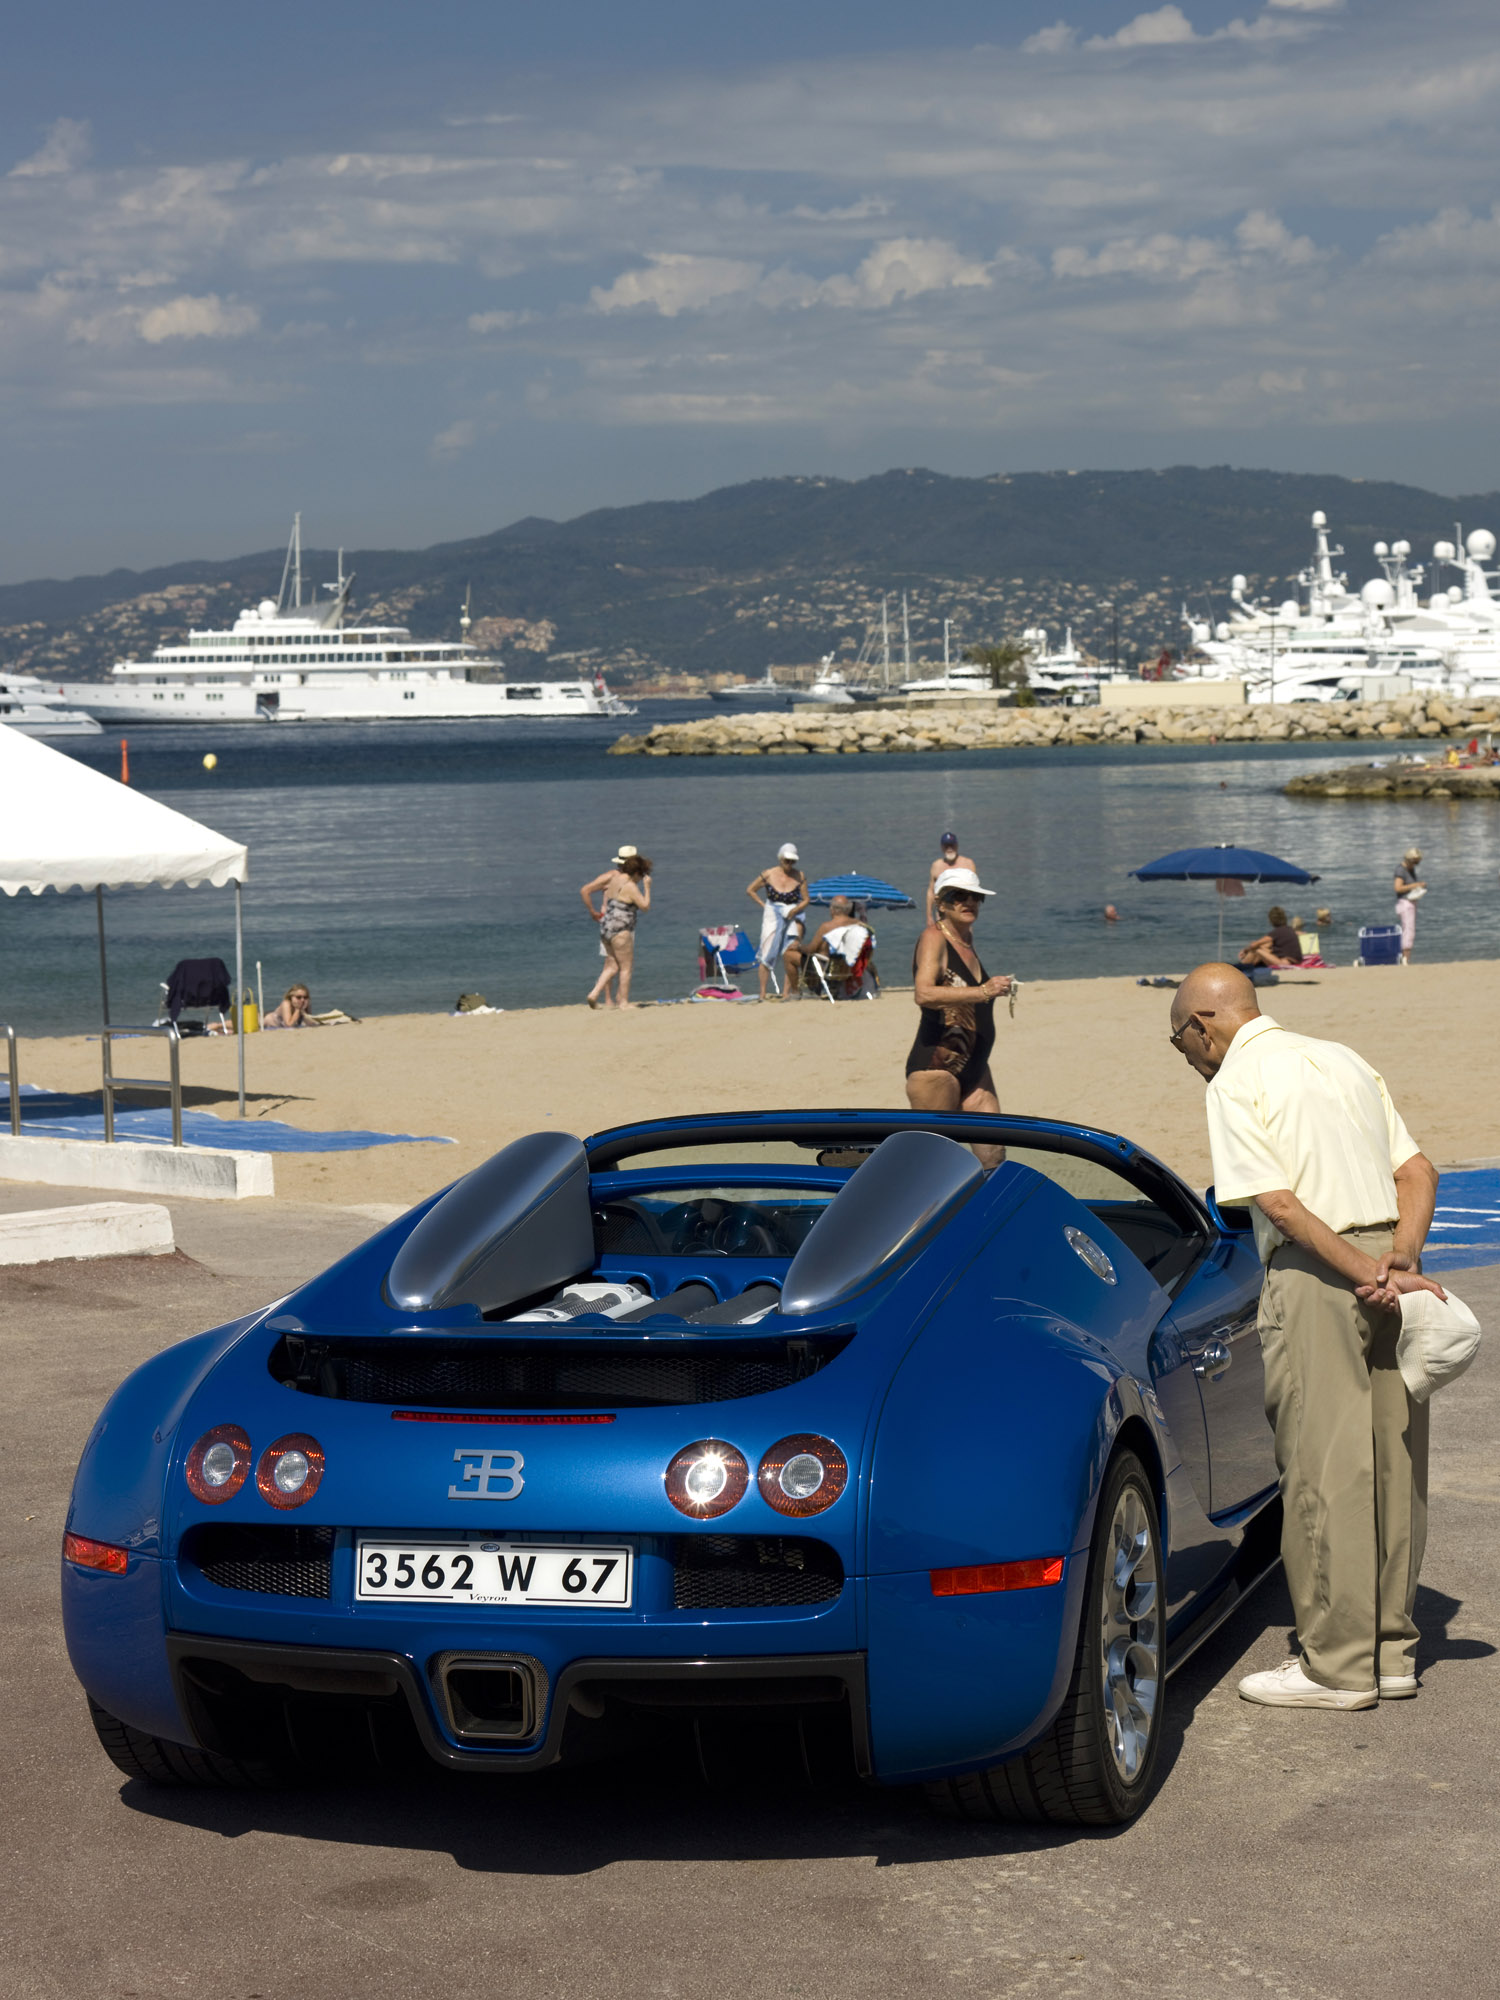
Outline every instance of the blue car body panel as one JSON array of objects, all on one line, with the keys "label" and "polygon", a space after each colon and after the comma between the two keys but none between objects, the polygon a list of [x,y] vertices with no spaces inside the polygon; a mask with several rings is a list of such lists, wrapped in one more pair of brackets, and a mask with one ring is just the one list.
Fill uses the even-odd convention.
[{"label": "blue car body panel", "polygon": [[[656,1121],[589,1141],[595,1217],[644,1215],[637,1244],[601,1245],[588,1279],[633,1282],[659,1300],[688,1280],[737,1319],[539,1322],[466,1303],[413,1312],[392,1302],[386,1280],[399,1247],[438,1207],[434,1196],[270,1310],[158,1354],[119,1388],[84,1447],[68,1527],[129,1552],[124,1576],[64,1564],[64,1616],[74,1671],[104,1709],[150,1734],[189,1744],[204,1736],[175,1667],[186,1649],[262,1648],[273,1662],[366,1656],[394,1662],[430,1749],[475,1769],[525,1769],[556,1754],[569,1720],[559,1686],[578,1674],[691,1673],[707,1662],[751,1676],[840,1661],[871,1774],[891,1782],[947,1775],[1002,1760],[1038,1737],[1057,1710],[1073,1668],[1097,1496],[1111,1455],[1126,1436],[1160,1490],[1170,1636],[1200,1633],[1232,1598],[1247,1530],[1272,1498],[1268,1440],[1246,1422],[1260,1364],[1251,1315],[1260,1272],[1246,1238],[1148,1156],[1116,1136],[1044,1121],[805,1113]],[[757,1230],[816,1230],[884,1138],[938,1125],[949,1142],[996,1139],[1140,1190],[1138,1200],[1089,1200],[1034,1166],[1009,1160],[960,1192],[848,1294],[808,1312],[747,1313],[796,1260],[758,1245]],[[358,1395],[296,1370],[309,1343],[381,1366],[392,1355],[451,1354],[492,1365],[596,1349],[648,1369],[784,1354],[804,1377],[689,1401],[600,1396],[589,1406],[458,1402],[456,1393]],[[635,1597],[627,1607],[356,1600],[356,1538],[368,1532],[417,1543],[628,1544],[635,1552]],[[315,1493],[292,1510],[270,1508],[252,1475],[221,1505],[194,1498],[183,1470],[194,1439],[229,1422],[246,1430],[255,1456],[283,1436],[315,1435],[326,1463]],[[835,1580],[817,1601],[678,1603],[679,1570],[698,1539],[794,1565],[815,1547]],[[526,1735],[508,1743],[467,1737],[435,1663],[475,1649],[534,1662],[540,1707]],[[320,1529],[321,1596],[239,1585],[195,1558],[201,1531],[239,1528],[254,1537]],[[824,1512],[788,1519],[759,1490],[754,1469],[776,1441],[805,1432],[834,1441],[848,1461],[847,1487]],[[700,1437],[732,1444],[750,1467],[749,1489],[726,1514],[699,1521],[676,1510],[663,1479],[672,1456]],[[1048,1587],[937,1595],[933,1571],[1057,1557],[1063,1577]],[[1224,1395],[1201,1373],[1203,1344],[1230,1326],[1240,1372]],[[687,1234],[733,1225],[744,1239],[730,1255],[657,1241],[681,1213]],[[790,1133],[787,1145],[855,1150],[855,1166],[755,1158]],[[514,1477],[478,1478],[482,1450],[515,1454]],[[660,1168],[621,1164],[667,1153]]]}]

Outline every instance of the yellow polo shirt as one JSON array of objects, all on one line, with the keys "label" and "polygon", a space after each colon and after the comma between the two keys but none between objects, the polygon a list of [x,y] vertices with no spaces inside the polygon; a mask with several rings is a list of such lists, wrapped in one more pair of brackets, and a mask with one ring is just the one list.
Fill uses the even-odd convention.
[{"label": "yellow polo shirt", "polygon": [[[1263,1014],[1237,1031],[1218,1073],[1208,1084],[1206,1106],[1216,1194],[1220,1203],[1246,1203],[1261,1194],[1285,1188],[1335,1232],[1394,1223],[1398,1215],[1394,1171],[1418,1152],[1378,1073],[1352,1050],[1340,1044],[1293,1033]],[[1284,1239],[1257,1207],[1253,1212],[1257,1246],[1264,1262]]]}]

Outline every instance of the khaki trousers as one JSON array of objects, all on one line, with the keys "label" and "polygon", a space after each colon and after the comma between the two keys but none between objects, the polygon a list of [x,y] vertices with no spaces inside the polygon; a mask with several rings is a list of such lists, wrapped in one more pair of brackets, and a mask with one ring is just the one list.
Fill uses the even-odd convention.
[{"label": "khaki trousers", "polygon": [[[1426,1536],[1428,1410],[1412,1401],[1395,1364],[1399,1314],[1363,1306],[1348,1283],[1306,1252],[1287,1244],[1276,1249],[1267,1267],[1259,1314],[1265,1373],[1267,1415],[1273,1428],[1284,1513],[1282,1552],[1304,1670],[1316,1682],[1333,1689],[1364,1691],[1376,1686],[1378,1677],[1412,1674],[1417,1631],[1411,1616]],[[1348,1239],[1374,1258],[1391,1248],[1390,1228],[1350,1230]]]}]

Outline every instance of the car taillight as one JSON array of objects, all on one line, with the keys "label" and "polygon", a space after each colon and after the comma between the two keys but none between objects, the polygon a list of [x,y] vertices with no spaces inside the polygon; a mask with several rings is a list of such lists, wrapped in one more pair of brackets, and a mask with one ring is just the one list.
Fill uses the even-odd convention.
[{"label": "car taillight", "polygon": [[128,1553],[123,1548],[69,1532],[64,1535],[63,1554],[65,1560],[87,1568],[123,1575],[127,1571]]},{"label": "car taillight", "polygon": [[274,1507],[285,1509],[304,1504],[317,1491],[324,1468],[324,1451],[315,1439],[305,1434],[290,1434],[275,1441],[262,1454],[257,1467],[256,1482],[262,1497]]},{"label": "car taillight", "polygon": [[794,1434],[779,1441],[762,1456],[758,1471],[759,1490],[766,1503],[781,1514],[804,1518],[824,1511],[838,1500],[847,1486],[848,1466],[843,1452],[830,1439],[814,1434]]},{"label": "car taillight", "polygon": [[686,1447],[675,1455],[666,1471],[665,1482],[668,1499],[682,1513],[696,1519],[716,1518],[730,1510],[743,1496],[749,1483],[749,1468],[744,1456],[732,1445],[716,1439],[704,1439]]},{"label": "car taillight", "polygon": [[930,1577],[932,1594],[940,1596],[965,1595],[1046,1587],[1061,1582],[1064,1569],[1063,1557],[1018,1560],[1004,1563],[931,1570]]},{"label": "car taillight", "polygon": [[185,1467],[186,1482],[195,1497],[209,1505],[221,1504],[234,1496],[243,1485],[251,1466],[251,1447],[249,1437],[239,1425],[222,1423],[204,1433],[189,1451]]}]

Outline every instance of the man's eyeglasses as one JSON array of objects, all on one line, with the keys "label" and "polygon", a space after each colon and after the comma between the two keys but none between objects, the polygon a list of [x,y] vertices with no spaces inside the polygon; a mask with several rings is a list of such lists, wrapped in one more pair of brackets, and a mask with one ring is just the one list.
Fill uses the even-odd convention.
[{"label": "man's eyeglasses", "polygon": [[1197,1027],[1201,1035],[1205,1032],[1195,1016],[1190,1016],[1180,1029],[1169,1033],[1169,1042],[1174,1049],[1181,1053],[1185,1053],[1184,1037],[1190,1028]]}]

